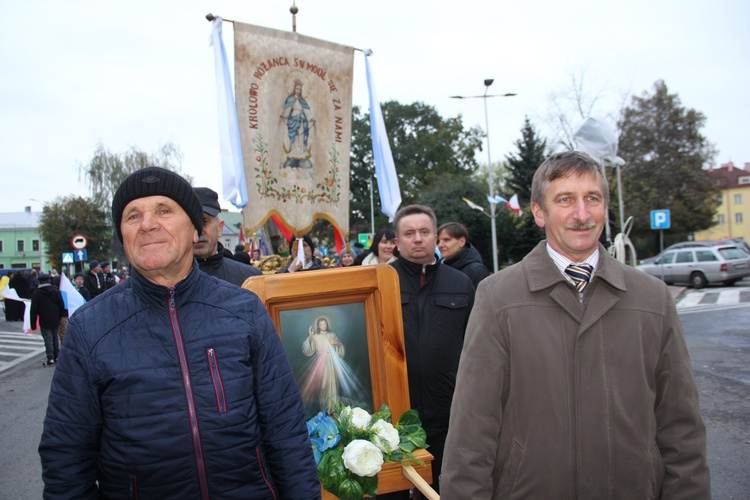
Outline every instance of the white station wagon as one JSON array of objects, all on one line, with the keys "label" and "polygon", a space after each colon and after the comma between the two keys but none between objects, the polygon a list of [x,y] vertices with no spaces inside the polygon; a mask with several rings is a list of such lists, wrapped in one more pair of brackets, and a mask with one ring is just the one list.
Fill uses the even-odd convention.
[{"label": "white station wagon", "polygon": [[687,283],[697,289],[703,288],[710,283],[720,283],[730,286],[745,277],[750,275],[750,257],[736,246],[730,245],[717,245],[708,247],[702,247],[682,248],[666,251],[653,262],[636,266],[641,270],[663,280],[666,284],[681,283]]}]

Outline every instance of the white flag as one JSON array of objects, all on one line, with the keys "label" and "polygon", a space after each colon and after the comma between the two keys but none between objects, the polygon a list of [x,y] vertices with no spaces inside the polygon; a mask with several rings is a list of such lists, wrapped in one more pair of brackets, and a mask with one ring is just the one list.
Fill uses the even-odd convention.
[{"label": "white flag", "polygon": [[380,106],[374,86],[371,66],[369,60],[372,53],[368,48],[365,52],[366,73],[369,95],[371,131],[376,174],[381,201],[381,209],[384,214],[389,216],[389,221],[392,221],[402,200],[398,179]]},{"label": "white flag", "polygon": [[242,208],[246,205],[248,200],[239,132],[235,103],[228,63],[222,36],[222,18],[217,18],[212,23],[211,44],[214,48],[215,71],[217,86],[217,106],[223,186],[223,197],[238,208]]}]

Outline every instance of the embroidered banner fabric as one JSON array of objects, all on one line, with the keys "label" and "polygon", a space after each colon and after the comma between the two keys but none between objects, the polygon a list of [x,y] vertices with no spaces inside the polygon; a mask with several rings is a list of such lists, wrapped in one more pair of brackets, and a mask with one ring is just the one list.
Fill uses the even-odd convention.
[{"label": "embroidered banner fabric", "polygon": [[316,219],[328,219],[344,236],[349,234],[349,170],[353,61],[353,48],[292,33],[235,22],[235,95],[247,186],[248,204],[243,210],[244,227],[249,233],[259,229],[269,217],[276,215],[293,231],[298,234],[308,231]]}]

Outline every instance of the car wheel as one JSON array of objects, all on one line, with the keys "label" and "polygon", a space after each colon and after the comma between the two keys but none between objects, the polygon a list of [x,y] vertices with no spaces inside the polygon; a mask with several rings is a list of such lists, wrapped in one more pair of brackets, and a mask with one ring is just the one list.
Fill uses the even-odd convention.
[{"label": "car wheel", "polygon": [[728,280],[723,282],[724,285],[728,286],[732,286],[740,280],[737,279],[731,279],[733,280]]},{"label": "car wheel", "polygon": [[701,289],[705,287],[707,283],[705,276],[699,272],[694,272],[690,277],[690,282],[692,286],[696,289]]}]

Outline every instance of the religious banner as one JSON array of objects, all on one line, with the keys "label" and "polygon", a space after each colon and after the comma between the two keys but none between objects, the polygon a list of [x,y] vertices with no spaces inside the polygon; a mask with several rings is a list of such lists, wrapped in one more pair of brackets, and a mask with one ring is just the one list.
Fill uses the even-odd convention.
[{"label": "religious banner", "polygon": [[316,219],[327,219],[343,236],[349,233],[349,170],[353,61],[353,48],[292,33],[235,22],[235,96],[247,188],[248,204],[243,210],[244,228],[254,234],[270,217],[275,216],[297,235],[309,231]]}]

